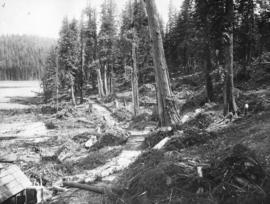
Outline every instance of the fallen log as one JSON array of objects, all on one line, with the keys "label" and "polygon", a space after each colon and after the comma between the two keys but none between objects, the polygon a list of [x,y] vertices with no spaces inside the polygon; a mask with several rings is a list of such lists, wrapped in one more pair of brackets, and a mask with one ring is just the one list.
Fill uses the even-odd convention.
[{"label": "fallen log", "polygon": [[0,140],[11,140],[19,138],[16,136],[2,136],[4,137],[0,137]]},{"label": "fallen log", "polygon": [[168,137],[166,137],[153,147],[153,149],[158,150],[159,150],[163,149],[166,144],[172,139]]},{"label": "fallen log", "polygon": [[84,124],[94,125],[94,123],[86,119],[80,118],[76,120],[78,121],[76,122],[86,123]]},{"label": "fallen log", "polygon": [[125,190],[121,189],[121,188],[109,186],[106,183],[106,187],[105,184],[99,186],[95,185],[96,186],[92,185],[84,184],[73,182],[63,182],[63,186],[74,188],[76,188],[89,191],[100,194],[104,194],[111,195],[111,196],[116,195],[121,197],[123,194]]},{"label": "fallen log", "polygon": [[11,163],[15,163],[15,161],[11,160],[12,161],[4,160],[0,160],[0,163],[9,163],[9,164]]},{"label": "fallen log", "polygon": [[106,190],[106,187],[101,187],[93,186],[85,184],[76,183],[72,182],[63,182],[63,186],[65,186],[75,188],[81,189],[94,192],[100,194],[105,194]]},{"label": "fallen log", "polygon": [[53,187],[49,187],[48,190],[54,191],[52,190],[59,192],[66,192],[68,189],[57,186],[51,186]]}]

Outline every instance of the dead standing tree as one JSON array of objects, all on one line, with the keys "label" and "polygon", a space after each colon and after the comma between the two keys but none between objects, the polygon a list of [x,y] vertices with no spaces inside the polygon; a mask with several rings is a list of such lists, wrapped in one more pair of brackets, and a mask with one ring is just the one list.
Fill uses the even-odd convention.
[{"label": "dead standing tree", "polygon": [[132,97],[133,103],[134,115],[137,116],[139,112],[139,99],[138,80],[138,75],[137,62],[136,49],[137,45],[136,40],[137,39],[135,23],[135,16],[134,11],[135,13],[135,8],[134,8],[137,4],[137,0],[135,0],[135,1],[132,7],[132,25],[133,23],[132,32],[133,39],[132,42],[132,55],[133,67],[131,79],[132,91]]},{"label": "dead standing tree", "polygon": [[107,68],[107,63],[105,63],[104,68],[103,77],[104,85],[104,89],[106,97],[108,95],[109,95],[108,83],[107,72],[108,71]]},{"label": "dead standing tree", "polygon": [[234,1],[232,0],[226,0],[226,7],[225,11],[226,11],[225,15],[227,20],[225,23],[225,29],[224,36],[225,46],[224,50],[225,54],[225,63],[226,77],[224,85],[224,115],[226,115],[230,112],[231,112],[236,115],[237,111],[237,106],[235,101],[235,97],[233,93],[234,91],[233,70],[233,32],[234,12]]},{"label": "dead standing tree", "polygon": [[100,60],[97,60],[93,61],[89,68],[94,68],[96,71],[97,75],[98,89],[98,93],[100,98],[104,98],[105,95],[104,90],[102,78],[101,71],[101,67]]},{"label": "dead standing tree", "polygon": [[164,51],[160,27],[159,22],[159,18],[155,1],[153,0],[143,0],[143,4],[145,4],[148,18],[149,29],[152,47],[152,54],[154,63],[155,71],[155,77],[157,89],[157,94],[158,110],[159,120],[160,126],[168,126],[172,124],[176,124],[180,122],[180,118],[176,108],[175,101],[171,90],[169,76]]}]

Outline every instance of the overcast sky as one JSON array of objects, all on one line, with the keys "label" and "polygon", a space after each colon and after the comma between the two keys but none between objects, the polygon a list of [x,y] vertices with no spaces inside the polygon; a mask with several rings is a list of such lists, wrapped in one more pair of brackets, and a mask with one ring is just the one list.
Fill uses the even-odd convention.
[{"label": "overcast sky", "polygon": [[[0,35],[5,34],[27,34],[43,36],[44,37],[57,38],[61,25],[63,17],[67,15],[71,18],[74,17],[79,19],[82,9],[86,7],[87,1],[94,5],[98,8],[103,0],[5,0],[0,0]],[[156,0],[157,5],[160,13],[163,17],[165,24],[168,18],[168,8],[169,0]],[[118,8],[119,14],[126,0],[116,0]],[[172,0],[175,6],[176,7],[180,7],[182,0]]]}]

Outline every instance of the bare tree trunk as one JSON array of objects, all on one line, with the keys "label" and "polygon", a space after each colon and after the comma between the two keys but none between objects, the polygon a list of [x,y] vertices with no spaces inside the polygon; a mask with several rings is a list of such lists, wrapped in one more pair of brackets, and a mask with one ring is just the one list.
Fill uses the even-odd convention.
[{"label": "bare tree trunk", "polygon": [[213,101],[214,99],[213,88],[212,79],[210,74],[212,70],[211,56],[210,49],[208,44],[206,44],[205,48],[204,65],[205,74],[206,86],[207,97],[208,101]]},{"label": "bare tree trunk", "polygon": [[126,79],[127,78],[127,74],[126,63],[126,58],[125,56],[123,60],[124,74],[124,78]]},{"label": "bare tree trunk", "polygon": [[74,90],[74,80],[72,80],[71,85],[71,94],[72,100],[74,107],[76,104],[76,100]]},{"label": "bare tree trunk", "polygon": [[56,54],[56,104],[57,112],[58,114],[59,106],[59,86],[58,88],[59,82],[59,63],[58,54]]},{"label": "bare tree trunk", "polygon": [[[132,15],[133,27],[132,32],[133,36],[132,49],[132,54],[133,68],[131,80],[132,90],[132,98],[133,104],[134,116],[137,116],[139,113],[139,98],[138,81],[138,73],[137,64],[136,47],[136,30],[134,20],[134,9],[132,9]],[[137,1],[135,0],[135,2],[134,6],[138,5],[137,4]]]},{"label": "bare tree trunk", "polygon": [[81,35],[81,60],[80,75],[79,89],[80,91],[80,102],[82,105],[83,101],[83,80],[84,66],[85,62],[84,64],[85,57],[84,59],[84,48],[83,35]]},{"label": "bare tree trunk", "polygon": [[92,86],[92,90],[96,90],[97,87],[96,82],[96,77],[97,79],[96,74],[98,73],[94,70],[91,70],[89,74],[90,74],[90,78]]},{"label": "bare tree trunk", "polygon": [[225,91],[224,98],[224,115],[226,115],[230,112],[231,112],[236,115],[237,110],[237,106],[235,100],[234,93],[233,95],[234,90],[233,71],[233,23],[234,15],[233,4],[233,0],[226,0],[226,13],[228,21],[227,40],[227,44],[226,42],[224,53],[225,51],[225,68],[227,72],[224,87],[224,93]]},{"label": "bare tree trunk", "polygon": [[133,68],[131,80],[132,90],[132,97],[133,105],[134,115],[137,116],[139,112],[139,99],[138,82],[138,76],[136,55],[136,45],[134,41],[132,44],[132,50]]},{"label": "bare tree trunk", "polygon": [[115,76],[116,78],[114,71],[112,67],[110,75],[110,92],[113,96],[115,93]]},{"label": "bare tree trunk", "polygon": [[99,97],[103,98],[105,96],[104,91],[102,79],[100,67],[100,65],[98,61],[96,69],[97,75],[98,89]]},{"label": "bare tree trunk", "polygon": [[155,70],[155,76],[157,88],[157,95],[158,107],[159,121],[161,126],[166,126],[180,122],[180,118],[177,112],[170,85],[168,70],[165,57],[162,39],[157,10],[157,8],[154,0],[145,0],[146,8],[148,16],[149,29],[152,45],[152,52]]},{"label": "bare tree trunk", "polygon": [[104,68],[103,79],[104,83],[104,87],[105,95],[109,95],[108,87],[107,78],[107,65],[105,64]]}]

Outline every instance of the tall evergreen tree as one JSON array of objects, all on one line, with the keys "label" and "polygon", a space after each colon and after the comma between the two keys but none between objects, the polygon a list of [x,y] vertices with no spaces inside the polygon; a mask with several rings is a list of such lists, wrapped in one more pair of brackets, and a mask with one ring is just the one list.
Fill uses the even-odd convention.
[{"label": "tall evergreen tree", "polygon": [[73,19],[69,24],[68,18],[64,18],[62,28],[60,32],[59,47],[59,67],[61,74],[61,84],[63,89],[68,89],[70,93],[72,100],[73,104],[76,105],[75,86],[76,81],[76,77],[78,74],[78,69],[80,60],[79,59],[79,35],[78,24],[77,20]]},{"label": "tall evergreen tree", "polygon": [[85,15],[87,16],[87,20],[85,32],[85,58],[86,74],[86,79],[91,81],[93,91],[96,87],[96,70],[92,67],[91,69],[90,66],[93,62],[93,61],[97,60],[97,23],[96,10],[90,6],[88,6],[84,11]]},{"label": "tall evergreen tree", "polygon": [[49,52],[45,62],[45,68],[44,73],[42,79],[42,86],[44,94],[45,103],[49,102],[49,99],[53,98],[57,95],[57,91],[59,84],[58,85],[57,74],[57,49],[56,47],[52,47]]},{"label": "tall evergreen tree", "polygon": [[102,5],[101,16],[101,24],[100,31],[98,37],[98,47],[100,63],[102,64],[103,72],[104,84],[105,94],[107,95],[109,94],[108,79],[108,75],[109,77],[109,82],[114,74],[114,68],[115,50],[116,46],[115,46],[117,30],[116,23],[116,5],[114,1],[115,0],[104,0]]},{"label": "tall evergreen tree", "polygon": [[203,65],[206,84],[206,89],[207,97],[209,101],[213,101],[214,100],[213,89],[213,85],[212,81],[211,72],[213,71],[212,58],[211,50],[212,50],[213,45],[212,26],[211,21],[213,13],[212,10],[214,9],[213,6],[214,1],[212,0],[196,0],[196,6],[195,4],[197,20],[196,22],[197,24],[197,29],[200,31],[201,35],[201,40],[200,38],[201,45],[200,49],[202,50],[199,56],[202,60],[201,64]]},{"label": "tall evergreen tree", "polygon": [[258,42],[258,31],[256,23],[255,12],[255,1],[253,0],[237,0],[235,4],[235,18],[234,39],[235,61],[237,61],[243,65],[243,76],[247,76],[246,72],[247,68],[251,63],[252,62],[252,58],[258,55],[258,49],[256,49]]},{"label": "tall evergreen tree", "polygon": [[83,101],[83,91],[84,85],[85,67],[85,29],[83,19],[83,13],[82,13],[80,21],[79,35],[80,43],[80,48],[79,52],[80,58],[80,64],[78,72],[78,88],[80,96],[80,102],[82,105]]}]

